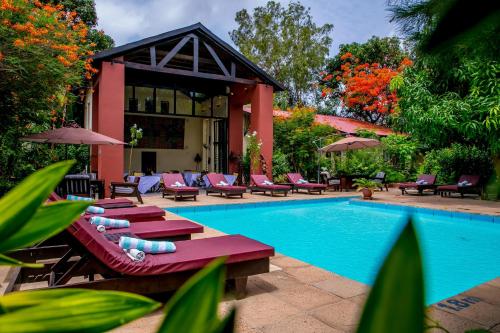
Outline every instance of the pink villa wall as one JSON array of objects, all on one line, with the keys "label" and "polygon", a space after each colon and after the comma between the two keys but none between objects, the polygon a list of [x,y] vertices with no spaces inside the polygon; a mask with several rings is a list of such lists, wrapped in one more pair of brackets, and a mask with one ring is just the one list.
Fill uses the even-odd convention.
[{"label": "pink villa wall", "polygon": [[[125,69],[124,64],[107,62],[103,62],[100,69],[96,91],[94,92],[93,107],[93,130],[121,141],[124,141],[124,117]],[[99,178],[105,180],[105,186],[106,196],[110,195],[109,184],[113,181],[123,181],[124,159],[124,146],[119,146],[101,145],[97,147],[92,147],[92,168],[97,171]]]}]

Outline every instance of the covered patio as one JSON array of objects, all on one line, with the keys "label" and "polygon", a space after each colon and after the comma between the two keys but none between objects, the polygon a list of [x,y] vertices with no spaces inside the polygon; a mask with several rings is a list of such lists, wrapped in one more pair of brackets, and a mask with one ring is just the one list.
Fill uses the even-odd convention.
[{"label": "covered patio", "polygon": [[[281,84],[216,36],[205,27],[200,23],[103,51],[94,56],[94,65],[100,70],[93,83],[93,89],[87,96],[85,112],[85,127],[125,142],[130,141],[129,128],[134,124],[143,129],[144,137],[135,148],[130,167],[130,172],[154,173],[189,170],[230,173],[240,173],[239,161],[243,153],[243,138],[247,130],[257,131],[259,138],[263,141],[262,155],[268,165],[267,172],[271,174],[273,135],[272,123],[273,111],[273,92],[283,90]],[[128,172],[129,148],[93,146],[91,156],[91,168],[107,183],[122,180],[124,172]],[[244,124],[243,105],[251,104],[253,110],[249,127]]]}]

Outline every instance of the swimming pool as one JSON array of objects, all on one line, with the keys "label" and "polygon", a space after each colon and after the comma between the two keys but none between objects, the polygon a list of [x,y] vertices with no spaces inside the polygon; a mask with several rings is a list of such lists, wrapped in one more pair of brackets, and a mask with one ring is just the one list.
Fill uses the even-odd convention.
[{"label": "swimming pool", "polygon": [[238,204],[166,209],[172,212],[229,234],[242,234],[276,247],[276,251],[349,278],[371,285],[385,256],[399,234],[409,213],[416,217],[416,228],[422,251],[426,278],[426,303],[431,304],[471,288],[479,284],[500,276],[500,217],[474,214],[469,214],[368,202],[346,198],[331,198],[327,199],[287,201],[253,204]]}]

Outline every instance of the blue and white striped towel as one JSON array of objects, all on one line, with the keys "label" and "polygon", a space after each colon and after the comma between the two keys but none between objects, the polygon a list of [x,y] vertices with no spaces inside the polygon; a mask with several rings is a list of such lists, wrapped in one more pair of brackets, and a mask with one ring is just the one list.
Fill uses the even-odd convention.
[{"label": "blue and white striped towel", "polygon": [[145,253],[142,251],[136,249],[132,249],[126,250],[128,249],[123,249],[126,254],[132,261],[141,262],[145,260]]},{"label": "blue and white striped towel", "polygon": [[130,227],[130,223],[128,220],[124,220],[114,219],[97,216],[94,216],[90,218],[90,223],[94,225],[102,225],[109,228],[126,228]]},{"label": "blue and white striped towel", "polygon": [[94,201],[93,199],[88,197],[84,197],[72,195],[67,195],[66,200],[75,201]]},{"label": "blue and white striped towel", "polygon": [[87,213],[98,214],[103,214],[105,212],[104,208],[100,207],[92,206],[88,206],[86,210]]},{"label": "blue and white striped towel", "polygon": [[171,253],[176,251],[176,247],[173,242],[163,241],[149,241],[137,238],[127,237],[122,236],[119,240],[119,245],[122,249],[126,250],[135,249],[142,251],[146,253]]}]

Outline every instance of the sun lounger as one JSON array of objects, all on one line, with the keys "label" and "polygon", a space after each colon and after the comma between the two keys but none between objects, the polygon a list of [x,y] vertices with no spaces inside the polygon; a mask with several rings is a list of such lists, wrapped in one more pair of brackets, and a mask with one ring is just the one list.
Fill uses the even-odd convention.
[{"label": "sun lounger", "polygon": [[211,186],[206,189],[206,194],[213,193],[219,193],[221,196],[224,195],[227,197],[232,196],[239,196],[243,199],[243,195],[246,191],[246,187],[242,186],[226,185],[223,184],[227,184],[227,181],[223,174],[209,173],[207,176]]},{"label": "sun lounger", "polygon": [[251,175],[251,185],[249,188],[251,193],[258,192],[263,192],[264,194],[269,191],[272,197],[276,193],[283,193],[285,197],[291,189],[291,186],[285,185],[278,185],[271,183],[266,175]]},{"label": "sun lounger", "polygon": [[163,217],[165,214],[164,210],[156,206],[141,206],[143,207],[121,208],[111,209],[105,210],[104,214],[90,214],[86,213],[84,216],[87,220],[92,216],[99,216],[108,218],[119,219],[126,219],[132,222],[138,222],[158,219]]},{"label": "sun lounger", "polygon": [[293,184],[293,189],[298,193],[300,189],[307,190],[307,194],[316,193],[322,194],[321,193],[326,190],[327,186],[326,184],[312,183],[308,182],[304,179],[300,173],[288,173],[287,176],[288,180]]},{"label": "sun lounger", "polygon": [[[125,291],[143,294],[152,294],[177,290],[184,282],[214,259],[221,257],[227,257],[226,266],[226,279],[234,283],[237,298],[244,297],[248,276],[269,272],[269,257],[274,256],[274,248],[259,242],[240,235],[232,235],[186,241],[175,242],[177,252],[165,254],[147,254],[144,262],[133,262],[117,244],[109,240],[88,223],[80,219],[66,230],[71,241],[71,248],[57,263],[47,264],[41,269],[26,268],[18,267],[14,269],[11,280],[5,293],[20,289],[22,283],[47,281],[49,288],[89,288],[99,290],[110,290]],[[87,276],[89,281],[69,283],[73,277],[83,278]]]},{"label": "sun lounger", "polygon": [[416,182],[409,182],[401,183],[399,184],[399,188],[401,191],[403,196],[406,192],[408,194],[407,190],[410,189],[416,189],[418,192],[418,194],[422,195],[424,190],[428,190],[429,189],[434,191],[434,194],[437,194],[436,189],[437,187],[435,183],[436,183],[436,176],[434,175],[430,175],[422,174],[424,175],[419,175]]},{"label": "sun lounger", "polygon": [[459,179],[456,185],[443,185],[437,187],[437,192],[442,196],[451,196],[452,193],[459,193],[463,198],[465,194],[474,194],[481,195],[481,191],[480,182],[481,177],[478,175],[462,175]]},{"label": "sun lounger", "polygon": [[164,187],[162,196],[163,198],[168,195],[174,195],[174,201],[177,201],[177,198],[193,197],[194,201],[196,201],[196,198],[199,193],[199,188],[186,186],[185,182],[182,176],[183,175],[179,173],[171,174],[163,173],[162,176]]},{"label": "sun lounger", "polygon": [[[101,207],[107,209],[122,208],[126,208],[135,207],[136,205],[131,201],[127,199],[123,198],[118,198],[120,199],[100,199],[96,200],[91,204],[94,206]],[[58,200],[62,200],[64,199],[57,194],[58,193],[53,192],[52,193],[49,197],[49,200],[57,201]]]}]

